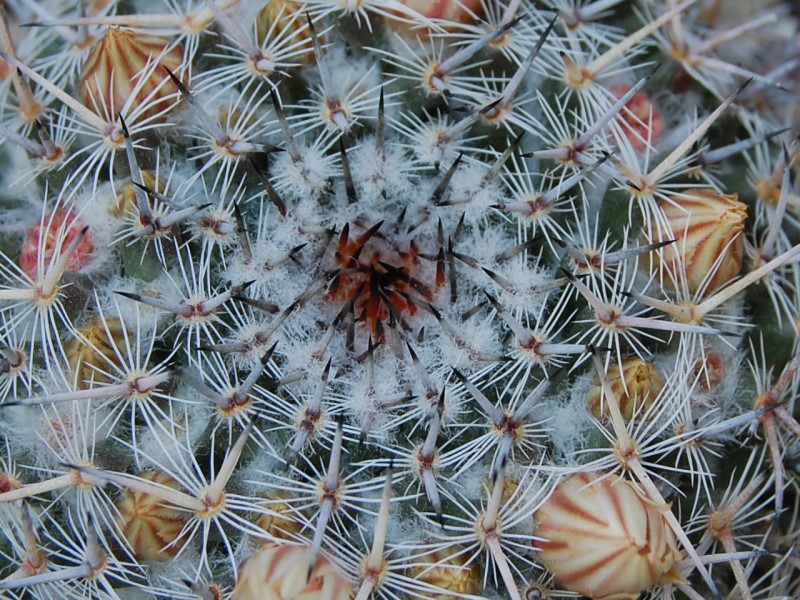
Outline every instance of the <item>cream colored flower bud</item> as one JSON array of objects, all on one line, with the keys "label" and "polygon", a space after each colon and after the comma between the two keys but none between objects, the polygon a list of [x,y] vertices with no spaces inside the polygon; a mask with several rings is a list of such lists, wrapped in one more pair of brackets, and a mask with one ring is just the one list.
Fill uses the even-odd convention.
[{"label": "cream colored flower bud", "polygon": [[64,345],[64,349],[70,368],[70,377],[78,389],[86,389],[91,387],[92,382],[101,383],[107,383],[113,380],[114,366],[121,366],[122,357],[125,351],[125,332],[120,321],[112,318],[108,319],[96,318],[78,331],[78,335],[70,337]]},{"label": "cream colored flower bud", "polygon": [[237,600],[349,600],[353,592],[352,586],[341,571],[325,555],[319,555],[310,576],[308,572],[312,554],[310,546],[290,543],[267,543],[246,560],[241,566],[231,598]]},{"label": "cream colored flower bud", "polygon": [[[185,511],[179,510],[160,498],[148,493],[123,489],[115,505],[119,514],[117,523],[128,542],[136,558],[146,561],[162,562],[174,557],[184,544],[179,538],[187,520]],[[139,473],[139,477],[176,490],[180,489],[180,484],[173,478],[162,471],[152,470]]]},{"label": "cream colored flower bud", "polygon": [[113,1],[111,0],[90,0],[87,6],[87,10],[88,14],[97,14],[106,9],[108,5]]},{"label": "cream colored flower bud", "polygon": [[[664,381],[656,366],[637,357],[629,357],[622,362],[621,369],[619,364],[615,363],[611,365],[607,376],[623,417],[627,420],[632,420],[635,411],[645,410],[651,405],[664,386]],[[602,404],[602,413],[601,408],[602,386],[598,376],[588,393],[588,406],[596,417],[610,416],[607,398]]]},{"label": "cream colored flower bud", "polygon": [[299,535],[305,526],[297,517],[296,511],[290,504],[283,502],[284,495],[276,493],[270,497],[270,501],[262,503],[269,512],[264,513],[259,515],[256,521],[256,525],[262,529],[273,538],[283,540],[290,540]]},{"label": "cream colored flower bud", "polygon": [[[424,556],[415,561],[415,566],[409,569],[407,575],[416,580],[440,589],[442,593],[432,594],[420,593],[420,595],[433,600],[457,600],[462,595],[479,595],[482,590],[480,571],[476,562],[467,565],[465,556],[458,554],[458,548],[447,548]],[[454,592],[449,595],[445,592]]]},{"label": "cream colored flower bud", "polygon": [[157,116],[162,121],[166,114],[179,100],[177,87],[168,75],[165,67],[180,77],[183,58],[182,48],[165,38],[139,33],[124,29],[110,28],[93,49],[83,68],[80,80],[80,95],[85,105],[105,119],[115,120],[132,93],[137,92],[131,112],[139,105],[146,104],[148,108],[139,114],[139,119]]},{"label": "cream colored flower bud", "polygon": [[[110,201],[109,213],[112,217],[119,218],[132,218],[137,212],[136,188],[130,178],[124,180],[117,186],[114,198]],[[149,170],[142,170],[141,175],[142,185],[147,188],[156,192],[163,193],[166,187],[166,183],[162,178],[157,178],[154,172]],[[153,198],[149,193],[147,195],[148,201],[152,209]]]},{"label": "cream colored flower bud", "polygon": [[560,482],[550,497],[534,515],[535,535],[543,540],[537,543],[540,558],[545,567],[564,588],[597,600],[636,600],[641,592],[659,583],[682,580],[675,564],[681,559],[674,535],[663,516],[668,506],[658,506],[641,496],[631,484],[615,475],[601,476],[589,473],[579,473]]},{"label": "cream colored flower bud", "polygon": [[297,49],[303,48],[307,52],[293,60],[311,63],[315,62],[311,32],[307,21],[305,8],[302,4],[292,2],[288,0],[268,0],[256,15],[256,37],[259,45],[263,45],[268,36],[272,39],[291,40],[291,44],[297,44]]},{"label": "cream colored flower bud", "polygon": [[[740,274],[744,248],[744,223],[747,217],[747,206],[738,200],[738,194],[724,195],[709,189],[690,189],[661,203],[661,208],[671,229],[667,234],[677,241],[650,255],[654,266],[663,272],[665,285],[671,284],[671,274],[679,279],[684,274],[688,290],[693,294],[702,289],[706,296]],[[660,239],[651,229],[650,234],[651,239]]]}]

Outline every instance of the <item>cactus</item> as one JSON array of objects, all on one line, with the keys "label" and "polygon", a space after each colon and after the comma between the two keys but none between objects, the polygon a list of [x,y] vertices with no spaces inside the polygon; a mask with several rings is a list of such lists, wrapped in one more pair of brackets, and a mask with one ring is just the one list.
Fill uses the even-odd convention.
[{"label": "cactus", "polygon": [[800,596],[800,425],[798,421],[800,290],[800,111],[798,15],[791,2],[714,0],[440,0],[7,0],[0,9],[0,131],[3,162],[0,231],[0,596],[11,598],[450,599],[469,598],[787,598]]}]

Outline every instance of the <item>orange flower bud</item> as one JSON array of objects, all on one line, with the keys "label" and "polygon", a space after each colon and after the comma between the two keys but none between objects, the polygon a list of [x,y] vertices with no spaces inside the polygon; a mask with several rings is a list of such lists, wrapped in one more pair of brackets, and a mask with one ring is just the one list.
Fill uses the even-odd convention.
[{"label": "orange flower bud", "polygon": [[434,1],[426,0],[399,0],[402,4],[428,18],[451,21],[461,23],[467,22],[471,19],[473,14],[478,14],[481,9],[481,4],[480,0],[438,0]]},{"label": "orange flower bud", "polygon": [[713,390],[724,380],[726,372],[726,364],[723,357],[720,353],[714,350],[705,349],[702,354],[702,357],[697,359],[692,368],[690,381],[697,381],[697,390],[701,392],[708,392]]},{"label": "orange flower bud", "polygon": [[17,474],[5,472],[0,472],[0,493],[6,493],[21,488],[21,484],[16,475]]},{"label": "orange flower bud", "polygon": [[[442,22],[447,20],[455,25],[472,22],[474,15],[481,15],[481,0],[400,0],[400,3],[424,17]],[[387,25],[399,31],[406,31],[411,34],[430,33],[430,30],[414,28],[412,24],[405,22],[409,18],[408,14],[397,14],[403,21],[393,18],[386,19]]]},{"label": "orange flower bud", "polygon": [[[638,151],[646,150],[648,144],[655,145],[661,138],[665,129],[665,124],[661,113],[644,91],[639,91],[626,103],[619,115],[625,133],[633,148]],[[618,84],[611,87],[611,92],[619,99],[630,91],[630,85]]]},{"label": "orange flower bud", "polygon": [[[63,253],[87,225],[67,209],[58,209],[44,217],[28,231],[20,253],[19,266],[32,280],[38,280],[41,266],[46,271],[55,253]],[[91,237],[91,233],[87,233],[67,261],[65,271],[74,272],[86,267],[93,259],[95,250]]]}]

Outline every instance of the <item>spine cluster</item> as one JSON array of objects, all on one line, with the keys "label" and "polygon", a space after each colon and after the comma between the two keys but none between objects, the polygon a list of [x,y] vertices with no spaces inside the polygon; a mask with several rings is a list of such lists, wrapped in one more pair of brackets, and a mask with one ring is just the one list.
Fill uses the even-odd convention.
[{"label": "spine cluster", "polygon": [[543,599],[791,598],[800,595],[800,426],[796,398],[800,384],[800,27],[790,2],[717,0],[117,0],[7,0],[0,7],[0,447],[0,596],[11,598],[185,598],[245,600]]}]

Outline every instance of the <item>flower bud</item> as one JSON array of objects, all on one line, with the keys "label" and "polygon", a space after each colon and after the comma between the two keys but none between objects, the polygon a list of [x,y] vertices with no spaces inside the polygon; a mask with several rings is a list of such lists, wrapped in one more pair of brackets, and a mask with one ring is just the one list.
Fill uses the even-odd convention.
[{"label": "flower bud", "polygon": [[[174,557],[183,545],[179,538],[186,522],[186,513],[172,506],[157,496],[143,492],[123,489],[115,505],[119,515],[117,521],[118,525],[129,544],[136,558],[146,561],[162,562]],[[176,480],[162,471],[152,470],[139,473],[139,477],[163,486],[179,490],[180,486]]]},{"label": "flower bud", "polygon": [[256,38],[259,45],[263,45],[268,37],[286,40],[282,45],[291,44],[296,44],[296,50],[305,49],[305,54],[297,56],[295,60],[311,63],[315,61],[311,32],[305,14],[304,5],[284,0],[268,0],[256,15]]},{"label": "flower bud", "polygon": [[18,478],[15,473],[9,472],[0,472],[0,494],[9,492],[15,490],[20,489],[22,486]]},{"label": "flower bud", "polygon": [[537,543],[541,561],[558,582],[568,590],[599,600],[636,600],[641,592],[657,584],[682,580],[675,564],[681,559],[674,534],[665,521],[663,511],[667,510],[642,497],[633,485],[613,474],[601,477],[597,474],[579,473],[560,482],[550,497],[534,515],[536,527],[535,535],[543,540]]},{"label": "flower bud", "polygon": [[265,513],[259,515],[256,521],[256,525],[262,529],[273,538],[281,540],[291,540],[303,530],[304,526],[293,514],[294,510],[289,504],[281,501],[283,496],[276,493],[269,503],[264,504],[269,512]]},{"label": "flower bud", "polygon": [[[645,150],[650,145],[655,145],[661,138],[665,129],[665,124],[661,113],[652,102],[646,92],[640,91],[631,97],[619,114],[621,124],[624,133],[628,139],[633,149],[640,152]],[[610,92],[618,98],[622,98],[630,90],[630,86],[623,84],[612,85]]]},{"label": "flower bud", "polygon": [[[690,293],[702,291],[705,296],[734,279],[741,272],[744,247],[744,223],[747,217],[747,206],[738,201],[738,194],[724,195],[709,189],[690,189],[661,203],[661,209],[672,232],[665,233],[676,241],[651,255],[652,266],[662,272],[664,285],[671,285],[673,277],[679,281],[683,278]],[[650,239],[661,239],[654,231],[651,226]]]},{"label": "flower bud", "polygon": [[87,3],[86,10],[89,15],[96,14],[100,13],[108,8],[108,5],[112,3],[112,0],[91,0]]},{"label": "flower bud", "polygon": [[[28,231],[20,253],[19,266],[31,279],[36,280],[46,271],[54,255],[63,253],[87,225],[67,209],[58,209],[43,218]],[[83,238],[76,249],[69,257],[66,263],[65,271],[70,272],[78,271],[87,266],[94,258],[95,251],[90,231]]]},{"label": "flower bud", "polygon": [[697,390],[702,393],[715,390],[725,378],[726,370],[726,364],[723,357],[719,352],[709,349],[704,349],[700,358],[696,360],[691,370],[690,381],[697,381]]},{"label": "flower bud", "polygon": [[[482,590],[480,570],[475,562],[467,565],[465,556],[457,554],[457,548],[447,548],[426,555],[415,561],[415,566],[409,569],[407,575],[416,580],[442,590],[443,593],[432,595],[424,595],[433,600],[456,600],[463,595],[479,595]],[[452,595],[443,592],[453,592]]]},{"label": "flower bud", "polygon": [[460,23],[465,23],[472,19],[474,15],[478,14],[481,9],[481,0],[440,0],[436,2],[432,2],[429,0],[400,0],[400,3],[430,19],[435,19]]},{"label": "flower bud", "polygon": [[[634,417],[635,411],[644,410],[651,405],[664,386],[664,381],[655,365],[636,357],[629,357],[623,361],[621,367],[616,363],[612,364],[607,376],[624,419],[628,421]],[[597,417],[610,416],[607,399],[602,402],[602,412],[601,408],[602,386],[598,375],[588,394],[588,403],[591,411]]]},{"label": "flower bud", "polygon": [[111,27],[93,49],[84,66],[80,80],[80,92],[83,103],[105,119],[114,120],[132,94],[137,94],[130,112],[146,102],[147,108],[139,114],[139,119],[156,117],[162,121],[167,113],[179,100],[178,88],[168,75],[166,68],[178,75],[183,64],[183,52],[180,46],[172,44],[169,39]]},{"label": "flower bud", "polygon": [[29,374],[30,358],[26,349],[18,346],[16,347],[6,347],[0,354],[0,391],[0,399],[4,399],[5,394],[13,390],[17,380]]},{"label": "flower bud", "polygon": [[71,380],[78,389],[87,389],[94,383],[109,383],[113,378],[108,374],[114,371],[114,366],[121,366],[121,357],[124,353],[125,343],[125,332],[120,321],[116,319],[95,318],[86,326],[78,330],[78,335],[71,336],[64,345],[64,350],[69,364]]},{"label": "flower bud", "polygon": [[324,555],[319,555],[309,576],[308,572],[312,555],[310,546],[288,543],[267,543],[247,559],[241,566],[231,600],[349,600],[352,594],[352,586],[334,563]]},{"label": "flower bud", "polygon": [[[113,218],[131,218],[137,214],[137,209],[136,188],[130,179],[126,179],[117,187],[114,199],[111,202],[109,212]],[[156,178],[155,172],[148,170],[141,170],[142,185],[155,192],[164,193],[167,184],[160,178]],[[148,201],[152,209],[153,199],[151,195],[147,194]]]},{"label": "flower bud", "polygon": [[758,200],[769,205],[775,206],[779,202],[781,194],[781,176],[770,175],[772,176],[757,179],[753,184]]},{"label": "flower bud", "polygon": [[[481,14],[481,0],[439,0],[435,2],[428,0],[400,0],[400,4],[428,19],[435,20],[447,30],[454,29],[454,26],[471,22],[475,16]],[[412,23],[406,22],[411,18],[408,12],[401,12],[397,10],[392,12],[398,17],[386,19],[387,24],[395,30],[402,31],[415,35],[422,33],[431,34],[431,29],[414,27]]]}]

